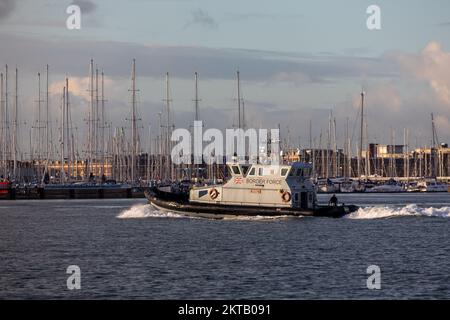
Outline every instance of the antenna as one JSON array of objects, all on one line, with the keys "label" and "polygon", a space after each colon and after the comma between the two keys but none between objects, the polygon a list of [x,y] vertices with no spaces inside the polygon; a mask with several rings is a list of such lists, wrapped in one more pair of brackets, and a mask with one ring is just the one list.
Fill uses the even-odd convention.
[{"label": "antenna", "polygon": [[237,91],[238,109],[238,129],[241,129],[241,104],[240,87],[240,73],[238,69],[237,74]]}]

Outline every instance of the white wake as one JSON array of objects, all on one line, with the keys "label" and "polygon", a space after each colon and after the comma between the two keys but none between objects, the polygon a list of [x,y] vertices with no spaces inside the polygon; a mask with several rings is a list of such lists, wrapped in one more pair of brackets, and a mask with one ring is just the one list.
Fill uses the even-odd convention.
[{"label": "white wake", "polygon": [[[443,207],[439,208],[431,207],[419,207],[416,203],[401,207],[377,206],[360,208],[360,209],[346,216],[347,219],[377,219],[410,216],[439,217],[446,218],[450,218],[450,207]],[[123,219],[158,218],[188,218],[190,217],[180,214],[158,210],[148,204],[141,204],[122,211],[116,218]],[[288,219],[288,216],[276,216],[272,217],[262,216],[223,216],[224,220],[264,221],[271,220]]]},{"label": "white wake", "polygon": [[[204,219],[204,218],[185,215],[164,211],[158,210],[152,206],[148,204],[143,204],[139,205],[136,205],[128,209],[124,210],[118,215],[116,217],[120,219],[131,219],[154,218],[185,218],[200,219]],[[225,220],[252,221],[262,221],[284,219],[291,218],[288,216],[241,216],[225,215],[225,216],[216,217]],[[210,218],[215,220],[215,216]]]},{"label": "white wake", "polygon": [[408,216],[440,217],[446,218],[450,218],[450,207],[443,207],[439,208],[431,207],[423,208],[425,207],[420,207],[416,204],[411,204],[401,207],[387,207],[389,206],[381,207],[378,206],[361,208],[357,211],[350,214],[345,218],[354,219],[375,219]]},{"label": "white wake", "polygon": [[185,218],[185,216],[169,212],[161,211],[157,210],[148,204],[144,204],[140,205],[136,205],[128,209],[121,212],[116,218],[123,219],[129,219],[150,218]]}]

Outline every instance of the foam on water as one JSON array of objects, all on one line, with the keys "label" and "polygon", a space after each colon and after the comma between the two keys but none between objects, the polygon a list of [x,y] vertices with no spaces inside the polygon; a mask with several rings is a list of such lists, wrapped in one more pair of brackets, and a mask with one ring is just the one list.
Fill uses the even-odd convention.
[{"label": "foam on water", "polygon": [[121,219],[128,219],[149,218],[153,217],[160,218],[185,218],[185,216],[179,214],[157,210],[148,204],[143,205],[136,205],[128,209],[121,212],[117,217]]},{"label": "foam on water", "polygon": [[416,204],[411,204],[401,207],[378,206],[361,208],[357,211],[345,217],[351,219],[372,219],[389,218],[407,216],[441,217],[446,218],[450,218],[450,207],[443,207],[439,208],[433,207],[420,207]]},{"label": "foam on water", "polygon": [[[150,205],[146,204],[136,205],[128,209],[122,211],[116,218],[123,219],[128,219],[151,218],[182,218],[203,219],[199,217],[193,217],[185,215],[169,212],[158,210]],[[223,216],[219,218],[226,220],[251,221],[263,221],[285,219],[292,218],[288,216],[231,216]]]},{"label": "foam on water", "polygon": [[[450,207],[421,207],[416,204],[410,204],[402,207],[388,206],[380,206],[364,207],[355,212],[348,215],[344,218],[351,219],[378,219],[411,216],[435,217],[450,218]],[[141,204],[122,211],[117,217],[121,219],[157,218],[189,218],[191,217],[180,214],[158,210],[147,204]],[[223,216],[223,220],[256,221],[262,221],[288,219],[292,217],[286,216],[230,216]]]},{"label": "foam on water", "polygon": [[223,219],[225,220],[229,220],[248,221],[269,221],[276,220],[291,219],[295,217],[289,216],[234,216],[230,215],[228,216],[224,216]]}]

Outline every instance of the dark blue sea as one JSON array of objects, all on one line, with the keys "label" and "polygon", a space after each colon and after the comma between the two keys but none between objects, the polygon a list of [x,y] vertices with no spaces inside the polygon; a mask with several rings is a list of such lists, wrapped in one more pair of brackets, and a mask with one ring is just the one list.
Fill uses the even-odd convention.
[{"label": "dark blue sea", "polygon": [[[340,219],[318,218],[251,218],[241,217],[219,220],[182,217],[176,214],[155,211],[142,200],[0,201],[0,299],[262,299],[450,299],[450,193],[445,194],[404,194],[386,195],[374,194],[338,195],[340,201],[361,206],[360,210],[348,217]],[[80,289],[68,290],[66,268],[73,264],[80,268]],[[374,265],[380,268],[380,289],[370,290],[367,286],[367,268]],[[319,200],[327,202],[327,195],[320,195]]]}]

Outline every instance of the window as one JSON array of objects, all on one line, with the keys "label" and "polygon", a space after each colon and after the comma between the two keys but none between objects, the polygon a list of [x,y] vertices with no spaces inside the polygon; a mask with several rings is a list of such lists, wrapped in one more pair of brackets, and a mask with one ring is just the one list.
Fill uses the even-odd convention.
[{"label": "window", "polygon": [[208,190],[202,190],[198,192],[198,197],[200,198],[204,196],[208,193]]},{"label": "window", "polygon": [[299,198],[299,194],[297,193],[295,193],[294,196],[294,201],[297,202],[298,202]]},{"label": "window", "polygon": [[240,170],[238,166],[232,166],[232,170],[235,175],[239,175],[241,174]]},{"label": "window", "polygon": [[258,174],[259,176],[263,176],[263,168],[259,168],[258,170]]},{"label": "window", "polygon": [[248,171],[250,167],[249,165],[243,165],[241,166],[242,170],[242,174],[245,175],[246,175],[246,174]]},{"label": "window", "polygon": [[310,168],[308,168],[307,171],[306,176],[309,177],[311,176],[312,169]]},{"label": "window", "polygon": [[254,176],[255,175],[255,171],[256,169],[255,168],[251,168],[251,169],[248,175],[250,176]]},{"label": "window", "polygon": [[285,168],[282,168],[281,171],[281,176],[283,176],[283,177],[287,175],[289,169]]}]

